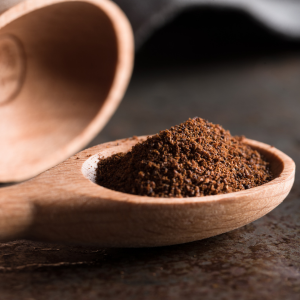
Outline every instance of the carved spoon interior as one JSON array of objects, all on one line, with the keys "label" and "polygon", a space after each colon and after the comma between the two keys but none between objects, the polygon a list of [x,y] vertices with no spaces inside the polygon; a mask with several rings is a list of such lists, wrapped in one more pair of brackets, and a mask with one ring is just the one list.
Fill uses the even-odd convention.
[{"label": "carved spoon interior", "polygon": [[[170,245],[194,241],[213,236],[229,231],[247,224],[265,215],[282,202],[290,191],[294,181],[295,171],[295,165],[292,159],[280,151],[268,145],[251,140],[245,140],[248,144],[263,154],[269,160],[275,179],[264,185],[244,191],[213,196],[186,198],[155,198],[126,194],[110,190],[95,184],[95,169],[100,156],[107,157],[115,153],[129,151],[138,140],[127,139],[96,146],[82,152],[31,180],[15,186],[0,189],[0,240],[4,241],[21,238],[45,241],[95,245],[109,247],[138,247]],[[146,138],[140,136],[139,141]]]}]

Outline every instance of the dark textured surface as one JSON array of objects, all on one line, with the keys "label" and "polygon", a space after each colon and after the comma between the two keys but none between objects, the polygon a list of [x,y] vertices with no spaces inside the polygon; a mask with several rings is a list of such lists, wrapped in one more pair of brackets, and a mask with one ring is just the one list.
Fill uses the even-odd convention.
[{"label": "dark textured surface", "polygon": [[[107,299],[253,299],[300,299],[300,177],[296,174],[296,182],[290,195],[279,207],[264,217],[244,227],[216,237],[184,245],[149,249],[103,249],[46,244],[37,242],[21,241],[0,244],[0,300],[21,299],[31,300],[56,299],[76,300]],[[171,56],[162,54],[156,58],[153,39],[138,56],[137,66],[129,89],[120,108],[93,144],[135,135],[151,134],[179,123],[190,117],[199,116],[222,125],[234,134],[243,134],[248,137],[274,145],[292,157],[298,166],[300,162],[300,46],[261,33],[259,29],[250,37],[257,50],[255,55],[249,55],[249,43],[244,46],[239,44],[244,39],[234,32],[218,45],[222,50],[223,44],[229,54],[220,58],[215,51],[209,51],[210,39],[189,45],[193,51],[190,58],[181,59],[182,41],[173,40],[175,25],[154,39],[162,41],[161,48],[171,44],[179,51]],[[240,45],[236,53],[234,44]],[[251,23],[246,29],[253,30]],[[200,54],[207,53],[204,59]]]}]

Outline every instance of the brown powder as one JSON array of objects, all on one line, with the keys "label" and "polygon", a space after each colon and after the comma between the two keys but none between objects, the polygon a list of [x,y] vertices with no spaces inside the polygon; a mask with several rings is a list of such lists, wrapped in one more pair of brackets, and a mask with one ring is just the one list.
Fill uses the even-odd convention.
[{"label": "brown powder", "polygon": [[129,153],[119,153],[99,161],[96,180],[99,185],[117,191],[138,195],[156,197],[195,197],[228,193],[244,190],[258,186],[272,180],[272,175],[269,169],[269,164],[260,153],[243,143],[243,137],[232,137],[229,131],[224,130],[220,125],[216,125],[200,118],[193,118],[179,125],[163,131],[134,146]]}]

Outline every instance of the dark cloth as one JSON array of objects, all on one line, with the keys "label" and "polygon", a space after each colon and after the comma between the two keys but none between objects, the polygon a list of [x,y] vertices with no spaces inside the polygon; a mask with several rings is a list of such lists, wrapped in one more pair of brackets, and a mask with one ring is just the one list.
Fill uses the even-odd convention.
[{"label": "dark cloth", "polygon": [[132,25],[135,34],[136,46],[139,47],[149,36],[153,31],[162,26],[181,12],[189,8],[204,6],[211,6],[235,8],[244,11],[252,16],[269,28],[279,33],[292,38],[300,38],[300,1],[294,0],[207,0],[123,0],[114,0],[127,15]]}]

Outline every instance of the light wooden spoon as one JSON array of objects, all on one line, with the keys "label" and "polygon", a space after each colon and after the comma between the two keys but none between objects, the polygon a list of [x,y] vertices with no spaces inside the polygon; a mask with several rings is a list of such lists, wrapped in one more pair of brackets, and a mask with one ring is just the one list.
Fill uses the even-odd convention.
[{"label": "light wooden spoon", "polygon": [[0,10],[8,7],[11,3],[22,2],[0,15],[0,182],[13,182],[27,180],[56,165],[82,149],[95,137],[108,121],[118,106],[124,94],[130,79],[133,65],[134,49],[133,33],[129,22],[123,12],[113,1],[99,0],[19,0],[0,1]]},{"label": "light wooden spoon", "polygon": [[189,198],[156,198],[136,196],[113,191],[94,184],[96,166],[100,156],[107,157],[115,153],[128,151],[139,140],[145,140],[145,136],[138,139],[129,139],[103,144],[84,151],[72,157],[66,161],[31,180],[16,186],[0,189],[0,240],[4,241],[19,238],[58,242],[89,244],[101,246],[126,247],[137,247],[170,245],[194,241],[220,234],[245,225],[265,215],[282,202],[290,191],[294,181],[295,171],[295,165],[292,159],[280,151],[268,145],[251,140],[246,141],[249,145],[265,155],[271,164],[271,168],[276,178],[270,182],[259,187],[239,192],[213,196]]}]

